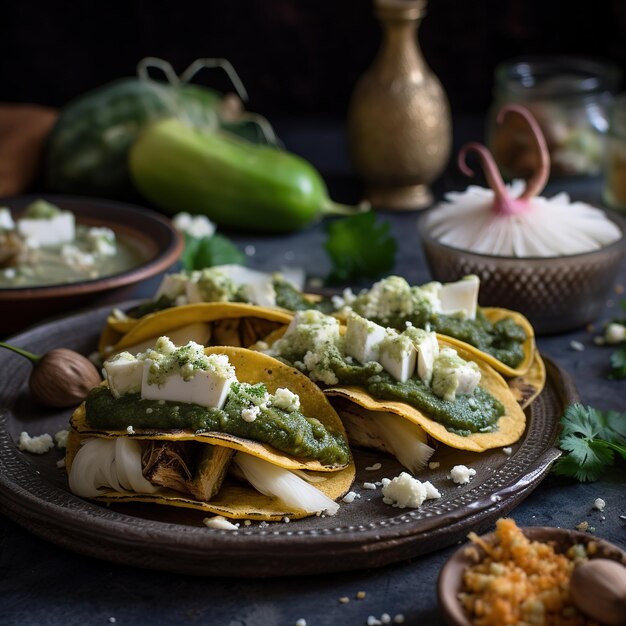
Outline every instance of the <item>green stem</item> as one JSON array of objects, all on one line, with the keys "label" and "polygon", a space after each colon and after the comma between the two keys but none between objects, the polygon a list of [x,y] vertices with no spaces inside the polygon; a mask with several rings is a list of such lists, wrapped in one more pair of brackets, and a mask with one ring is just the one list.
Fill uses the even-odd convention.
[{"label": "green stem", "polygon": [[31,361],[33,365],[36,365],[42,357],[12,345],[4,343],[5,342],[0,342],[0,348],[5,348],[10,350],[25,357]]},{"label": "green stem", "polygon": [[322,207],[321,212],[324,215],[350,215],[362,213],[372,210],[369,202],[363,201],[357,205],[347,205],[334,202],[332,200],[328,199]]}]

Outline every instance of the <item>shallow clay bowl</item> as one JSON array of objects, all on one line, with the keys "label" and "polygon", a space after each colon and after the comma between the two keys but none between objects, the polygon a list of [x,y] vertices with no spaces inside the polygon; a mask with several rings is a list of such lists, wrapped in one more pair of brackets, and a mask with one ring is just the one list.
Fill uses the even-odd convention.
[{"label": "shallow clay bowl", "polygon": [[138,283],[162,273],[176,262],[183,250],[183,239],[169,220],[152,211],[135,206],[105,200],[51,195],[46,194],[0,200],[0,206],[7,207],[14,213],[18,213],[33,201],[42,198],[75,214],[77,222],[88,226],[103,226],[111,228],[119,239],[130,245],[138,251],[139,263],[130,269],[116,274],[91,280],[45,286],[6,288],[0,288],[0,335],[10,333],[54,315],[83,307],[100,305],[127,299]]},{"label": "shallow clay bowl", "polygon": [[[471,546],[475,547],[482,559],[484,552],[478,545],[466,543],[453,554],[445,563],[438,577],[437,590],[438,601],[441,613],[450,626],[473,626],[472,622],[466,614],[462,607],[458,597],[463,588],[462,578],[466,568],[476,563],[475,559],[466,553],[466,549]],[[552,544],[556,552],[562,553],[575,544],[587,545],[594,542],[597,546],[597,551],[588,558],[608,558],[626,565],[626,553],[616,546],[610,543],[597,538],[591,534],[572,530],[549,527],[521,527],[522,532],[530,539]],[[495,541],[495,532],[481,536],[486,542],[491,543]]]}]

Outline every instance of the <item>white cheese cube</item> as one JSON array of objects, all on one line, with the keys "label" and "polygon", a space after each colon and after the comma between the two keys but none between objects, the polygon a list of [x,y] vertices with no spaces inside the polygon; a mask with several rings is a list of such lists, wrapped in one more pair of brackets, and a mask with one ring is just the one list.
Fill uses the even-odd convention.
[{"label": "white cheese cube", "polygon": [[105,361],[103,365],[111,394],[116,398],[129,393],[139,393],[141,389],[143,376],[144,362],[137,359],[128,352],[123,352],[112,359]]},{"label": "white cheese cube", "polygon": [[197,282],[190,280],[186,284],[185,289],[185,293],[187,300],[188,304],[194,304],[204,302],[204,300]]},{"label": "white cheese cube", "polygon": [[163,296],[173,300],[186,293],[186,286],[190,281],[188,275],[181,273],[170,274],[165,275],[155,295],[154,299],[157,300]]},{"label": "white cheese cube", "polygon": [[7,208],[0,208],[0,231],[10,231],[15,229],[15,224],[12,217],[10,210]]},{"label": "white cheese cube", "polygon": [[458,385],[456,391],[457,394],[462,395],[470,395],[478,385],[481,379],[481,374],[479,368],[473,367],[474,363],[465,363],[464,365],[456,369],[456,374]]},{"label": "white cheese cube", "polygon": [[266,281],[262,281],[245,285],[244,290],[245,297],[252,303],[264,307],[276,307],[276,291],[269,277]]},{"label": "white cheese cube", "polygon": [[347,355],[351,356],[361,363],[365,363],[378,360],[379,352],[379,344],[387,337],[388,333],[387,329],[355,314],[351,314],[347,320],[347,327],[345,337],[345,351]]},{"label": "white cheese cube", "polygon": [[75,219],[73,213],[64,211],[50,218],[25,218],[18,220],[17,225],[18,232],[23,238],[35,240],[42,246],[49,246],[58,245],[74,241],[75,237]]},{"label": "white cheese cube", "polygon": [[448,348],[443,348],[435,362],[432,380],[432,388],[434,393],[440,397],[448,401],[454,401],[456,394],[463,395],[468,395],[472,393],[480,381],[481,377],[481,371],[475,363],[463,360],[454,349]]},{"label": "white cheese cube", "polygon": [[150,384],[150,368],[159,364],[147,358],[141,388],[141,394],[143,399],[190,403],[208,407],[222,408],[228,395],[231,384],[237,379],[233,377],[225,378],[209,371],[199,370],[194,373],[193,377],[186,380],[178,374],[168,375],[161,384]]},{"label": "white cheese cube", "polygon": [[462,280],[456,282],[444,284],[439,291],[439,297],[441,301],[441,314],[448,315],[460,314],[469,319],[475,319],[478,300],[478,295],[480,283],[479,279],[476,275],[465,276]]},{"label": "white cheese cube", "polygon": [[439,354],[439,346],[435,332],[431,332],[421,341],[417,347],[418,352],[417,361],[417,371],[420,378],[426,385],[430,385],[433,373],[434,362]]},{"label": "white cheese cube", "polygon": [[387,338],[381,342],[380,346],[378,359],[383,368],[391,374],[396,379],[401,382],[407,381],[415,371],[416,367],[417,352],[413,343],[408,337],[396,334],[390,334]]}]

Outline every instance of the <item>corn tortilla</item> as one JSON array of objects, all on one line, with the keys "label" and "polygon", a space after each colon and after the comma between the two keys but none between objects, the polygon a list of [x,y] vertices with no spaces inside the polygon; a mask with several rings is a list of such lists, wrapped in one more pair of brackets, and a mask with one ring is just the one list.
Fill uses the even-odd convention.
[{"label": "corn tortilla", "polygon": [[[105,492],[94,500],[111,503],[140,502],[195,509],[211,514],[221,515],[233,519],[246,519],[262,521],[280,521],[285,517],[292,519],[298,519],[310,516],[313,514],[291,508],[275,497],[267,496],[244,484],[227,478],[217,495],[208,502],[200,502],[174,490],[162,488],[160,492],[152,494],[141,494],[129,492]],[[315,482],[314,486],[331,499],[337,500],[348,492],[355,476],[354,463],[350,463],[347,467],[339,471],[323,474],[324,481]],[[66,453],[66,465],[68,474],[83,437],[73,430],[69,435]]]}]

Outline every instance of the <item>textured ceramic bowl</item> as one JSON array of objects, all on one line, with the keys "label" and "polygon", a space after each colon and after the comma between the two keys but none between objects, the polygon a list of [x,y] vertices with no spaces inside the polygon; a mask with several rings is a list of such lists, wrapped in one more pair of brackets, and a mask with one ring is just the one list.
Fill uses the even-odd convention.
[{"label": "textured ceramic bowl", "polygon": [[601,249],[586,253],[568,256],[516,258],[473,253],[443,244],[430,236],[427,227],[430,210],[418,218],[418,230],[429,266],[434,279],[443,282],[455,281],[465,275],[476,274],[481,280],[479,299],[481,306],[497,306],[521,312],[530,320],[538,334],[549,334],[572,330],[586,325],[598,317],[610,292],[626,250],[626,219],[614,213],[606,212],[622,231],[621,239]]},{"label": "textured ceramic bowl", "polygon": [[[437,595],[440,610],[447,623],[453,626],[473,626],[472,622],[464,610],[458,598],[459,594],[463,589],[463,575],[467,567],[476,564],[475,558],[465,552],[471,544],[465,544],[450,557],[441,570],[437,581]],[[626,565],[626,553],[613,544],[597,538],[591,534],[572,530],[550,527],[525,527],[520,530],[531,540],[551,543],[556,551],[561,553],[565,552],[572,546],[576,544],[587,546],[592,542],[597,545],[597,551],[589,558],[604,558],[611,559]],[[481,536],[488,543],[492,543],[495,539],[495,532]],[[484,553],[479,546],[474,546],[482,558]]]},{"label": "textured ceramic bowl", "polygon": [[137,284],[163,272],[176,262],[183,249],[183,238],[167,219],[152,211],[135,206],[102,200],[49,195],[30,196],[1,200],[0,205],[17,212],[41,197],[62,208],[72,211],[76,216],[77,222],[89,226],[108,227],[115,231],[117,237],[135,249],[142,260],[134,267],[124,272],[91,280],[46,286],[7,288],[0,288],[0,335],[10,333],[54,315],[83,307],[94,306],[127,299]]}]

